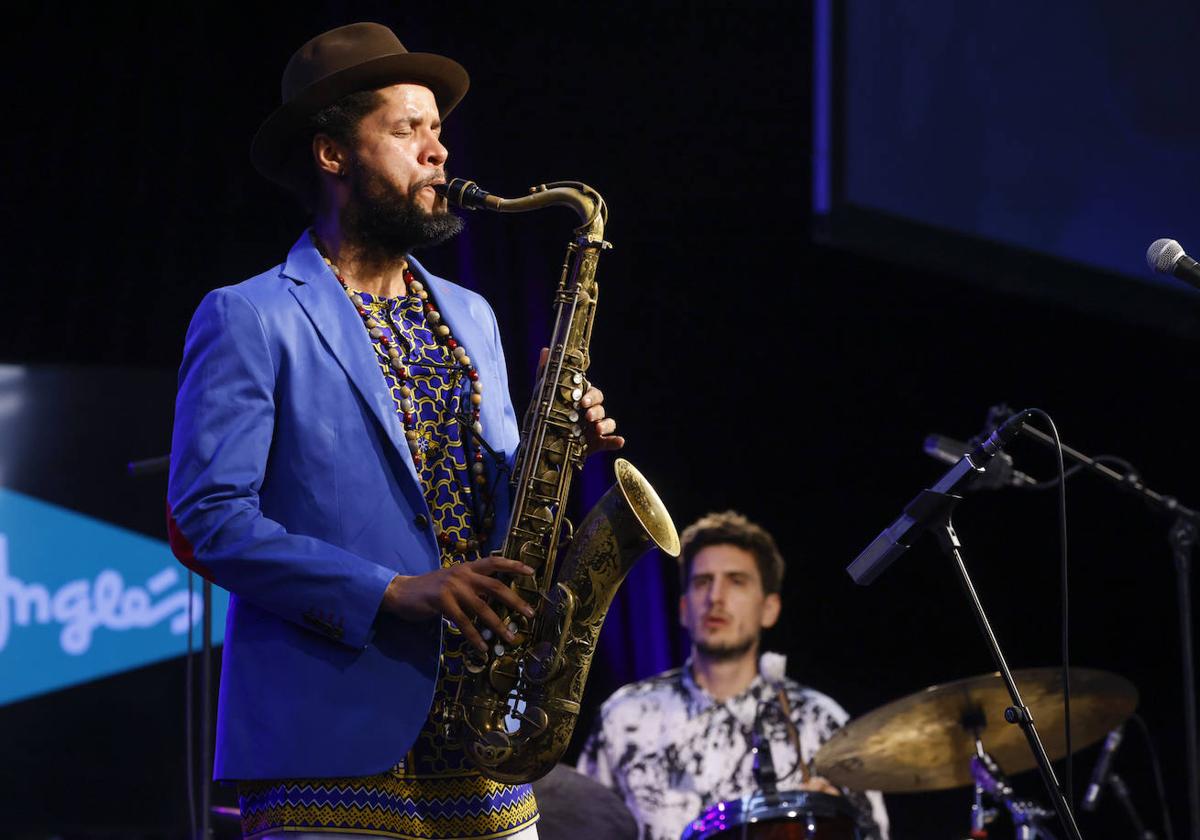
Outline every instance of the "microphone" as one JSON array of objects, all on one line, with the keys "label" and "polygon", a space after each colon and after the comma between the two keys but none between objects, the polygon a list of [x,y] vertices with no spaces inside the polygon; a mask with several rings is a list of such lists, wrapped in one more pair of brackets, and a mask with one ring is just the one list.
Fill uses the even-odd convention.
[{"label": "microphone", "polygon": [[1102,792],[1110,773],[1110,766],[1114,755],[1120,746],[1123,736],[1123,724],[1114,729],[1109,733],[1095,766],[1088,786],[1085,792],[1081,805],[1082,811],[1093,812],[1096,808]]},{"label": "microphone", "polygon": [[845,570],[858,585],[869,585],[909,548],[912,544],[931,524],[931,511],[926,509],[926,503],[932,498],[952,495],[966,487],[971,479],[984,473],[986,464],[999,453],[1003,447],[1020,433],[1026,420],[1035,412],[1031,409],[1026,409],[1011,416],[984,441],[961,457],[932,488],[919,494],[890,526],[882,531],[856,558]]},{"label": "microphone", "polygon": [[[977,474],[969,483],[968,488],[973,490],[982,489],[997,489],[1007,487],[1029,487],[1039,483],[1032,477],[1015,469],[1012,457],[1008,453],[1000,452],[981,474]],[[923,447],[925,453],[937,460],[947,464],[954,464],[964,455],[971,451],[971,446],[967,443],[941,435],[932,434],[926,437]]]},{"label": "microphone", "polygon": [[973,462],[977,469],[982,470],[985,463],[994,457],[1023,430],[1025,421],[1034,413],[1034,409],[1026,409],[1009,417],[986,438],[967,454]]},{"label": "microphone", "polygon": [[752,752],[753,756],[752,773],[760,791],[768,796],[774,796],[777,792],[777,775],[774,763],[769,740],[766,736],[762,723],[762,716],[765,704],[760,699],[752,730]]},{"label": "microphone", "polygon": [[1186,255],[1182,247],[1177,241],[1170,239],[1158,239],[1147,250],[1146,258],[1148,266],[1157,272],[1171,275],[1190,284],[1194,287],[1200,288],[1200,263]]}]

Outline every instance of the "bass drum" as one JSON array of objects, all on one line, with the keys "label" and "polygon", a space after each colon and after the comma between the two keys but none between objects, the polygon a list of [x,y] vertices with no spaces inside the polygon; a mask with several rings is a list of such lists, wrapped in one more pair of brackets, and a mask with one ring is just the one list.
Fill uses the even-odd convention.
[{"label": "bass drum", "polygon": [[770,795],[760,793],[711,806],[685,829],[680,840],[735,840],[740,837],[756,840],[860,840],[861,836],[857,826],[857,811],[845,798],[821,793],[798,791],[783,791]]}]

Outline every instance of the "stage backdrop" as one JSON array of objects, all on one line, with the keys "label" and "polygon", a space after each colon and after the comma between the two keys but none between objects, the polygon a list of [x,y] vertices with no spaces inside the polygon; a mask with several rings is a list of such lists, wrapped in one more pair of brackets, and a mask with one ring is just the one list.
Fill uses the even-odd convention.
[{"label": "stage backdrop", "polygon": [[[53,824],[67,826],[127,826],[176,820],[187,790],[184,785],[160,786],[163,771],[182,780],[186,748],[184,661],[189,642],[198,649],[204,606],[198,581],[193,586],[164,541],[165,468],[131,476],[126,462],[165,455],[169,443],[174,371],[37,365],[0,365],[0,730],[4,731],[5,759],[0,766],[0,787],[18,795],[5,804],[5,829]],[[227,595],[218,588],[213,606],[214,639],[222,639]],[[129,777],[131,784],[109,789],[111,774]],[[130,753],[148,758],[128,763],[119,757]]]}]

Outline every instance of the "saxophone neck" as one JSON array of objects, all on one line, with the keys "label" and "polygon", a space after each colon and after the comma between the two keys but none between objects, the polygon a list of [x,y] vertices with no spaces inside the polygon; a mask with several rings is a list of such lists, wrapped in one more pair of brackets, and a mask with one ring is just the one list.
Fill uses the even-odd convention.
[{"label": "saxophone neck", "polygon": [[444,185],[435,185],[435,190],[446,198],[452,205],[465,209],[485,209],[502,213],[518,213],[529,212],[552,206],[565,206],[574,210],[582,223],[577,232],[592,241],[602,241],[607,215],[607,208],[601,195],[594,188],[579,182],[567,181],[553,182],[532,187],[528,195],[516,198],[504,198],[494,195],[479,187],[475,182],[457,178]]}]

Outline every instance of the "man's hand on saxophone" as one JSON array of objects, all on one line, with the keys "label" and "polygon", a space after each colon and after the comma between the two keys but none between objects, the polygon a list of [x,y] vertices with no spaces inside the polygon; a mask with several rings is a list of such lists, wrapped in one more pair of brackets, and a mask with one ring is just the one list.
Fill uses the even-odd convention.
[{"label": "man's hand on saxophone", "polygon": [[489,604],[489,600],[497,601],[529,617],[533,615],[532,609],[512,589],[492,576],[498,573],[530,575],[535,571],[521,562],[494,555],[416,576],[396,575],[386,589],[380,609],[405,620],[424,620],[440,614],[454,622],[468,640],[481,651],[487,651],[487,644],[474,624],[475,618],[506,641],[512,641],[511,633]]},{"label": "man's hand on saxophone", "polygon": [[[582,416],[584,421],[585,455],[590,455],[603,451],[617,451],[624,447],[625,439],[621,436],[615,435],[616,425],[615,419],[607,416],[603,405],[604,393],[589,382],[587,390],[580,399],[579,404],[585,411]],[[540,380],[549,355],[549,348],[543,347],[540,355],[535,380]]]},{"label": "man's hand on saxophone", "polygon": [[590,455],[602,451],[617,451],[625,445],[625,439],[615,434],[616,420],[606,415],[603,403],[604,395],[600,389],[591,384],[580,401],[580,406],[585,409],[583,419],[587,422],[583,429],[586,442],[586,454]]}]

